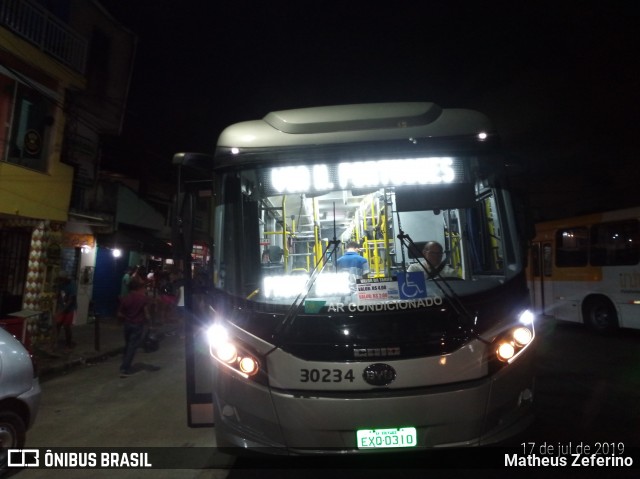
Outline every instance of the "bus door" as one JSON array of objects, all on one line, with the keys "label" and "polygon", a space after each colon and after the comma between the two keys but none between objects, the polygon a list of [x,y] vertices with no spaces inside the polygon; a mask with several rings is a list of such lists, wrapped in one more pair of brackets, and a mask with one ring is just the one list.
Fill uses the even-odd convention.
[{"label": "bus door", "polygon": [[551,308],[553,303],[552,260],[552,244],[549,242],[533,242],[531,249],[531,273],[530,277],[531,293],[531,300],[536,311],[543,314],[552,314]]},{"label": "bus door", "polygon": [[[172,238],[174,263],[184,271],[185,347],[187,393],[187,417],[189,427],[205,427],[214,426],[213,412],[212,381],[213,373],[206,333],[206,328],[210,321],[207,295],[205,291],[209,289],[205,278],[212,278],[212,265],[205,260],[198,273],[198,281],[195,281],[193,263],[193,246],[195,237],[210,238],[213,230],[212,216],[215,200],[211,195],[213,186],[212,169],[212,156],[196,153],[177,153],[172,160],[177,169],[177,191],[172,210]],[[213,246],[212,242],[206,239],[210,251]]]}]

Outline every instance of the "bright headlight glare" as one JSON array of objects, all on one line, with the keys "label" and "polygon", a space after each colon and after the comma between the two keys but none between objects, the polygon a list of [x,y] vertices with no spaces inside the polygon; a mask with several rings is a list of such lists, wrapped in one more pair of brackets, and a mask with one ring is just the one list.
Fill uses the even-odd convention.
[{"label": "bright headlight glare", "polygon": [[217,346],[215,349],[215,353],[218,358],[222,361],[228,363],[232,363],[236,360],[237,356],[237,350],[235,346],[230,342],[226,342]]},{"label": "bright headlight glare", "polygon": [[513,338],[518,345],[522,347],[530,343],[533,337],[531,330],[525,327],[519,327],[514,330],[513,334]]},{"label": "bright headlight glare", "polygon": [[226,328],[220,324],[213,324],[206,332],[208,342],[211,356],[220,364],[240,375],[245,378],[256,375],[260,368],[260,364],[256,358],[252,356],[252,353],[248,352],[244,346],[235,339],[230,336]]},{"label": "bright headlight glare", "polygon": [[207,330],[206,334],[208,342],[211,347],[216,348],[220,345],[225,344],[228,340],[228,333],[226,329],[222,325],[218,324],[214,324]]},{"label": "bright headlight glare", "polygon": [[522,312],[519,318],[520,323],[525,325],[529,325],[533,323],[535,318],[534,314],[529,310],[524,310],[526,311]]},{"label": "bright headlight glare", "polygon": [[517,359],[528,346],[531,345],[535,337],[533,323],[526,326],[516,326],[504,331],[496,341],[495,354],[499,361],[510,364]]},{"label": "bright headlight glare", "polygon": [[249,357],[243,357],[239,362],[239,369],[244,373],[250,376],[256,373],[258,369],[257,362],[253,358]]},{"label": "bright headlight glare", "polygon": [[501,343],[498,347],[496,352],[499,359],[503,361],[507,361],[512,358],[515,354],[515,350],[514,346],[510,343]]}]

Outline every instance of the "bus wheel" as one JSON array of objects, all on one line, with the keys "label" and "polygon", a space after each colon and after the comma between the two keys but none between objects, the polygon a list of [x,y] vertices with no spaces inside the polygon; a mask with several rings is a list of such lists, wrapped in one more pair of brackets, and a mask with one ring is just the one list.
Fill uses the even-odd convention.
[{"label": "bus wheel", "polygon": [[614,332],[618,327],[618,321],[617,314],[613,305],[608,299],[600,297],[593,297],[586,302],[583,308],[584,322],[589,329],[595,332],[604,334]]}]

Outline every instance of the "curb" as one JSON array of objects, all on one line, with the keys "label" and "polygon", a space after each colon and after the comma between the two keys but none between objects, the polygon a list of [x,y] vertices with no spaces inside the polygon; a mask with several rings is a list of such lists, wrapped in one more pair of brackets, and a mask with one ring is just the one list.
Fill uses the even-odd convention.
[{"label": "curb", "polygon": [[[103,351],[86,351],[70,358],[63,359],[59,359],[52,361],[51,358],[38,358],[37,353],[34,357],[37,366],[39,381],[42,383],[54,378],[71,372],[81,366],[97,364],[117,355],[121,355],[124,350],[124,345],[119,345]],[[167,336],[173,335],[176,331],[176,327],[168,327],[163,329],[158,328],[157,332],[160,342]],[[53,362],[57,364],[50,364]]]},{"label": "curb", "polygon": [[[50,364],[43,367],[38,367],[38,376],[41,383],[56,377],[70,372],[80,366],[96,364],[105,361],[111,357],[121,354],[124,348],[122,347],[118,347],[105,352],[97,352],[92,354],[77,356],[59,364],[52,365]],[[36,363],[39,361],[36,357]]]}]

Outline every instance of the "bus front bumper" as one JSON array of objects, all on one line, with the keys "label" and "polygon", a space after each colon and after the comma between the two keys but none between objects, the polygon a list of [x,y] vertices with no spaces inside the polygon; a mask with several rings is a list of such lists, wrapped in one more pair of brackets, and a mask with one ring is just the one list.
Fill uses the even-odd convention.
[{"label": "bus front bumper", "polygon": [[[513,366],[504,368],[492,376],[470,381],[448,385],[399,390],[387,389],[354,392],[324,393],[317,391],[289,391],[275,390],[225,375],[214,390],[214,396],[216,439],[219,447],[231,448],[231,452],[240,453],[244,450],[265,453],[283,454],[362,453],[455,447],[478,446],[503,441],[525,429],[533,420],[533,399],[534,383],[531,355],[526,355]],[[402,428],[415,426],[417,438],[415,448],[366,448],[357,442],[357,431]]]}]

